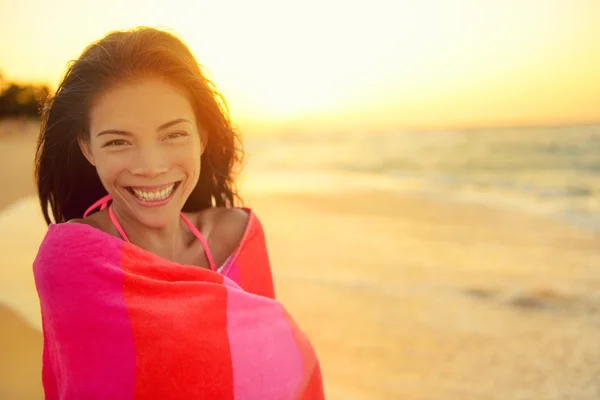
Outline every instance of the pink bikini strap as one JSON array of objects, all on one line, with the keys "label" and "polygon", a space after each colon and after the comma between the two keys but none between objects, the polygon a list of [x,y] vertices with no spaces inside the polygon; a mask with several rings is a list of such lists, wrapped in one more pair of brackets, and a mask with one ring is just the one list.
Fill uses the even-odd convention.
[{"label": "pink bikini strap", "polygon": [[90,206],[85,212],[83,216],[83,218],[87,217],[91,212],[99,206],[101,210],[105,209],[108,203],[112,198],[110,194],[107,195],[101,198]]},{"label": "pink bikini strap", "polygon": [[124,231],[118,221],[114,214],[113,209],[111,204],[108,211],[109,212],[109,216],[113,224],[121,236],[125,241],[130,242]]},{"label": "pink bikini strap", "polygon": [[217,271],[218,269],[213,259],[210,249],[206,240],[201,233],[191,221],[182,213],[180,215],[182,219],[186,224],[190,230],[198,239],[201,243],[204,249],[205,253],[210,265],[211,270]]},{"label": "pink bikini strap", "polygon": [[[211,253],[207,241],[196,227],[183,213],[180,213],[181,218],[191,231],[198,239],[201,243],[204,249],[205,253],[210,265],[211,270],[216,271],[218,270]],[[101,210],[105,209],[112,198],[110,194],[108,194],[97,201],[88,208],[84,214],[84,218],[88,216],[91,212],[99,206]],[[128,238],[118,221],[115,215],[111,204],[108,208],[109,216],[113,224],[121,236],[125,241],[129,242]]]},{"label": "pink bikini strap", "polygon": [[[84,213],[83,218],[87,217],[93,210],[100,206],[100,210],[104,210],[112,199],[111,195],[107,193],[107,195],[101,198],[90,206]],[[111,203],[109,207],[109,216],[113,224],[121,236],[125,241],[129,242],[129,241],[124,231],[120,225],[114,214]]]}]

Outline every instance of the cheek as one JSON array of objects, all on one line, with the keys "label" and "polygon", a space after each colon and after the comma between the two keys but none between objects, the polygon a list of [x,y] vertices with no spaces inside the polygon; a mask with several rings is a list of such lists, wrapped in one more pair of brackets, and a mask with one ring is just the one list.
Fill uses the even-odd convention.
[{"label": "cheek", "polygon": [[175,164],[179,165],[183,168],[190,174],[199,174],[201,162],[200,163],[201,153],[200,148],[195,146],[183,146],[182,148],[178,149],[177,154],[173,158]]},{"label": "cheek", "polygon": [[96,158],[96,170],[104,186],[113,186],[119,177],[128,167],[127,157],[116,154],[104,154]]}]

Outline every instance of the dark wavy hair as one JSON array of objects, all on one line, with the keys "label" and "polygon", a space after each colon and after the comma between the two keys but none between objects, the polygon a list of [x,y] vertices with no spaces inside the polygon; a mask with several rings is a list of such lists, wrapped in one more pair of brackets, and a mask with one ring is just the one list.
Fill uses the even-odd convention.
[{"label": "dark wavy hair", "polygon": [[78,144],[78,137],[89,139],[89,110],[94,99],[106,89],[123,82],[138,80],[146,76],[160,76],[185,91],[194,109],[200,130],[207,135],[206,147],[201,158],[201,173],[197,184],[184,206],[183,211],[196,211],[215,206],[231,207],[242,201],[235,186],[235,178],[244,157],[240,135],[232,127],[227,103],[212,81],[207,79],[187,46],[173,34],[155,28],[140,27],[130,30],[112,32],[87,47],[78,59],[71,62],[54,96],[49,96],[42,108],[42,123],[37,143],[35,176],[40,204],[47,224],[51,223],[50,210],[56,224],[75,218],[82,218],[84,212],[91,204],[107,193],[100,180],[95,168],[85,158]]}]

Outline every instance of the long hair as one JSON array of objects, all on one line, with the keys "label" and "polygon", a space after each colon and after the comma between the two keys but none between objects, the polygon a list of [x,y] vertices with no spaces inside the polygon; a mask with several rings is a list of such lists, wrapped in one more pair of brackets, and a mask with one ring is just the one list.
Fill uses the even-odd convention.
[{"label": "long hair", "polygon": [[35,176],[40,204],[47,224],[51,224],[50,211],[56,224],[75,218],[81,218],[86,209],[99,198],[107,194],[94,167],[85,158],[78,144],[78,136],[86,140],[89,136],[89,113],[92,102],[106,89],[123,82],[137,80],[145,76],[160,76],[185,91],[192,104],[201,129],[207,136],[206,147],[201,158],[201,171],[198,183],[184,205],[183,211],[197,211],[214,206],[233,207],[235,202],[241,201],[235,185],[235,178],[244,156],[240,136],[232,127],[227,103],[214,84],[204,74],[191,52],[181,40],[167,32],[149,27],[140,27],[130,30],[112,32],[88,46],[77,60],[71,61],[63,78],[54,96],[49,96],[42,108],[42,123],[37,143]]}]

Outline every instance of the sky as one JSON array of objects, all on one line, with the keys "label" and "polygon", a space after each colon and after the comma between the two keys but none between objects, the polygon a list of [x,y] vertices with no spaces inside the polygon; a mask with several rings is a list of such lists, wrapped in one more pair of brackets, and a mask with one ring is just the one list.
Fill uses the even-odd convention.
[{"label": "sky", "polygon": [[68,61],[77,58],[85,46],[111,31],[141,25],[168,28],[183,38],[207,73],[227,99],[234,122],[250,129],[354,129],[378,131],[395,129],[581,123],[600,121],[600,0],[427,0],[411,1],[397,0],[205,1],[106,0],[93,2],[66,0],[0,0],[0,67],[5,81],[44,83],[56,88]]}]

